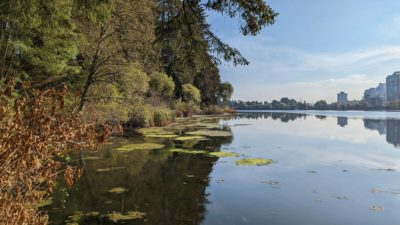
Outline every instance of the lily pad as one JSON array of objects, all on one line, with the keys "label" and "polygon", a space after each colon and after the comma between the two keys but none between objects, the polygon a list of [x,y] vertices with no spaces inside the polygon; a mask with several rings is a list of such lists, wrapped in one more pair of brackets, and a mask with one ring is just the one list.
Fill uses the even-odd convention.
[{"label": "lily pad", "polygon": [[237,165],[256,165],[258,166],[271,164],[273,161],[271,159],[257,158],[244,158],[246,159],[236,160],[235,163]]},{"label": "lily pad", "polygon": [[203,136],[179,136],[181,137],[177,137],[175,140],[179,141],[183,141],[196,140],[206,140],[208,139]]},{"label": "lily pad", "polygon": [[147,214],[141,212],[135,211],[129,211],[125,213],[124,214],[116,212],[113,212],[109,213],[106,215],[109,220],[115,223],[124,221],[140,219]]},{"label": "lily pad", "polygon": [[208,155],[216,157],[238,157],[239,155],[238,153],[232,152],[212,152],[208,153]]},{"label": "lily pad", "polygon": [[114,194],[121,194],[127,192],[128,190],[124,188],[120,187],[116,187],[111,189],[107,192]]},{"label": "lily pad", "polygon": [[170,134],[172,133],[167,131],[162,127],[151,127],[149,128],[141,128],[136,130],[136,132],[140,133],[141,134],[162,134],[160,133],[166,134]]},{"label": "lily pad", "polygon": [[191,154],[205,154],[208,152],[203,150],[186,149],[179,149],[175,148],[177,149],[171,149],[168,151],[176,153]]},{"label": "lily pad", "polygon": [[185,134],[199,136],[216,137],[230,137],[234,135],[232,133],[228,131],[212,130],[197,130],[199,131],[194,131],[188,132]]},{"label": "lily pad", "polygon": [[100,173],[110,172],[124,169],[127,167],[108,167],[110,168],[105,168],[97,169],[96,171]]},{"label": "lily pad", "polygon": [[143,150],[160,149],[164,148],[165,146],[161,144],[151,143],[141,143],[139,144],[131,144],[119,147],[120,148],[113,149],[116,151],[126,151]]}]

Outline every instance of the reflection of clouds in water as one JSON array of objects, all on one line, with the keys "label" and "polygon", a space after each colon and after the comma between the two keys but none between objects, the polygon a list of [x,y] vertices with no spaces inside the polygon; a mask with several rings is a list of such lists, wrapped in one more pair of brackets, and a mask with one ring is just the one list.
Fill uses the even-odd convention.
[{"label": "reflection of clouds in water", "polygon": [[[246,143],[251,142],[263,146],[267,146],[272,143],[287,145],[280,149],[276,149],[265,154],[278,160],[281,158],[285,165],[279,169],[288,170],[297,169],[312,165],[331,164],[341,164],[344,166],[352,166],[370,169],[390,169],[400,170],[400,165],[398,161],[400,157],[400,151],[385,143],[385,136],[381,136],[382,132],[374,132],[365,125],[365,120],[357,119],[348,119],[348,124],[344,127],[338,126],[337,118],[331,117],[327,117],[324,121],[313,117],[285,122],[278,119],[274,120],[267,116],[268,119],[258,120],[255,126],[248,127],[234,128],[234,133],[237,128],[239,138],[245,132]],[[243,119],[242,123],[250,123],[253,120]],[[279,137],[279,140],[274,140],[271,136]],[[381,127],[377,127],[378,130],[385,130]],[[388,133],[393,133],[393,131],[388,130]],[[391,135],[398,138],[395,134]]]}]

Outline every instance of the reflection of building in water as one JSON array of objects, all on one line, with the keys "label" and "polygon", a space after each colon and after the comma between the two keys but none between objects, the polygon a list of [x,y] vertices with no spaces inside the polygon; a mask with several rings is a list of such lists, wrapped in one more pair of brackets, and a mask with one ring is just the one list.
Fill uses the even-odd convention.
[{"label": "reflection of building in water", "polygon": [[387,126],[387,120],[383,120],[369,119],[364,119],[364,127],[371,130],[377,130],[380,135],[386,134]]},{"label": "reflection of building in water", "polygon": [[337,124],[341,127],[346,127],[344,126],[348,125],[348,118],[346,117],[337,117]]},{"label": "reflection of building in water", "polygon": [[386,134],[386,141],[391,144],[392,144],[397,147],[400,147],[400,120],[392,120],[394,119],[388,120],[382,120],[364,119],[364,124],[365,128],[372,130],[377,130],[381,136]]},{"label": "reflection of building in water", "polygon": [[387,120],[387,134],[386,138],[387,142],[392,144],[399,148],[400,144],[400,120]]}]

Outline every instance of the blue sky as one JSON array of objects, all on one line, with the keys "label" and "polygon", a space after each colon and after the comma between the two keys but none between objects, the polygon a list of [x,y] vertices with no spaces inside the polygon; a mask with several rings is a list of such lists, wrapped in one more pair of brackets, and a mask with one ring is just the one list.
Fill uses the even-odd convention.
[{"label": "blue sky", "polygon": [[270,100],[284,96],[313,102],[320,99],[325,99],[330,102],[335,101],[336,93],[342,90],[348,92],[350,99],[360,99],[364,90],[370,87],[377,86],[379,82],[384,82],[386,76],[400,69],[400,0],[337,0],[333,1],[323,0],[270,0],[266,2],[280,14],[277,18],[276,24],[271,27],[266,27],[257,37],[243,37],[239,31],[239,20],[213,14],[208,17],[214,32],[232,46],[238,48],[247,59],[251,62],[249,66],[236,67],[226,64],[220,66],[222,80],[231,82],[235,88],[234,99],[251,100]]}]

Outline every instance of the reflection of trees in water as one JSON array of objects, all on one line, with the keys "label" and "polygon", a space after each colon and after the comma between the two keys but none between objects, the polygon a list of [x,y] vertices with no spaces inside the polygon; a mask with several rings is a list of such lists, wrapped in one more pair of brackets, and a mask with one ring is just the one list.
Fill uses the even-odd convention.
[{"label": "reflection of trees in water", "polygon": [[315,115],[315,119],[316,118],[320,120],[326,120],[327,116],[321,115]]},{"label": "reflection of trees in water", "polygon": [[[116,211],[138,210],[147,213],[146,220],[137,221],[131,224],[200,224],[204,218],[206,211],[207,196],[205,192],[208,185],[208,177],[217,158],[199,155],[171,153],[165,150],[157,150],[155,151],[138,151],[127,153],[108,151],[102,153],[104,159],[86,161],[86,171],[77,185],[70,190],[70,194],[67,200],[65,209],[52,211],[50,215],[54,224],[62,224],[66,217],[77,211],[89,212],[98,211],[102,213]],[[206,147],[218,150],[223,143],[231,143],[233,137],[213,138],[206,142],[199,142],[196,147]],[[128,188],[129,192],[118,195],[111,195],[106,192],[115,187]],[[96,168],[127,167],[124,169],[107,173],[97,173]],[[55,199],[54,207],[62,207],[61,199]],[[99,222],[93,221],[89,224],[102,224]]]},{"label": "reflection of trees in water", "polygon": [[266,119],[271,118],[274,120],[281,120],[282,122],[286,122],[293,121],[300,118],[304,119],[308,116],[304,114],[287,113],[277,112],[252,112],[250,113],[240,114],[238,118],[237,119],[241,118],[252,119]]}]

